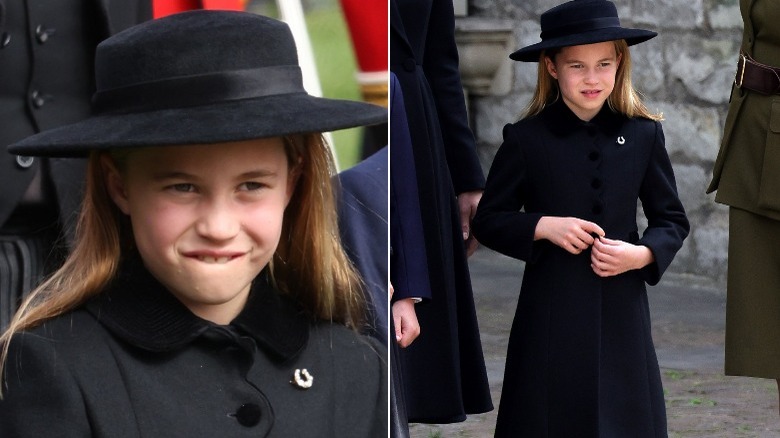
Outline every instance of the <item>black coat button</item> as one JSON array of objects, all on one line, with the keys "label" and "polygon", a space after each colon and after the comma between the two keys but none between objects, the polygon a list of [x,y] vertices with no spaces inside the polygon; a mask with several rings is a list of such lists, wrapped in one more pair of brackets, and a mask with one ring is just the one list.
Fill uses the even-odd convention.
[{"label": "black coat button", "polygon": [[261,410],[259,406],[253,403],[247,403],[239,407],[235,414],[235,416],[240,424],[246,427],[252,427],[256,425],[260,422],[261,414]]},{"label": "black coat button", "polygon": [[602,213],[603,209],[602,205],[598,204],[595,204],[592,208],[592,213],[598,215],[599,215]]},{"label": "black coat button", "polygon": [[597,178],[594,178],[591,182],[591,187],[594,189],[598,189],[602,186],[602,182],[601,179]]},{"label": "black coat button", "polygon": [[4,48],[10,44],[11,40],[11,35],[7,32],[3,32],[0,36],[0,49]]},{"label": "black coat button", "polygon": [[46,43],[50,37],[54,35],[56,29],[49,28],[45,28],[41,25],[38,25],[35,30],[36,36],[37,41],[41,44]]},{"label": "black coat button", "polygon": [[409,72],[413,72],[416,68],[416,63],[414,59],[410,58],[404,61],[403,66],[405,70]]},{"label": "black coat button", "polygon": [[597,161],[600,157],[600,153],[596,151],[593,151],[588,154],[589,161]]},{"label": "black coat button", "polygon": [[596,129],[592,126],[588,126],[586,129],[588,135],[592,137],[596,135]]}]

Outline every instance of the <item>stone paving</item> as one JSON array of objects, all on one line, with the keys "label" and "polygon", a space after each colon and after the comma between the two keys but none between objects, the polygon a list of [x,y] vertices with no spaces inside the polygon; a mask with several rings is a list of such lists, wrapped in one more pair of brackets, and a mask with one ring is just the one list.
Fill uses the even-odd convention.
[{"label": "stone paving", "polygon": [[[668,274],[660,284],[649,289],[653,334],[665,389],[669,437],[712,437],[716,438],[757,437],[761,438],[780,437],[780,417],[778,413],[778,390],[773,380],[723,376],[723,350],[725,319],[725,292],[722,286],[702,278]],[[486,363],[494,404],[498,408],[503,377],[505,351],[522,275],[522,263],[482,248],[470,260],[476,302]],[[470,416],[465,422],[447,425],[411,424],[412,438],[453,437],[492,437],[496,416],[494,412]]]}]

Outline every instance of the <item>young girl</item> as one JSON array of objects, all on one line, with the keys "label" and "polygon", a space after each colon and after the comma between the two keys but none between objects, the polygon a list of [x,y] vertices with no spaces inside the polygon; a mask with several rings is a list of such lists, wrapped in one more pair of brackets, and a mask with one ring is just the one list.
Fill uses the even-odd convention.
[{"label": "young girl", "polygon": [[89,155],[88,179],[76,245],[66,264],[28,298],[3,337],[3,399],[0,403],[0,429],[3,437],[76,436],[116,437],[159,436],[213,437],[218,436],[384,436],[387,432],[386,356],[376,342],[358,335],[354,329],[362,328],[363,302],[357,277],[340,247],[330,184],[333,162],[319,132],[382,122],[387,112],[372,105],[311,97],[303,89],[293,39],[286,24],[257,15],[234,12],[195,11],[148,22],[114,36],[100,45],[96,55],[96,116],[81,123],[42,133],[10,147],[14,154],[56,156]]},{"label": "young girl", "polygon": [[[663,392],[651,334],[645,283],[656,284],[687,236],[690,227],[680,202],[658,115],[650,114],[631,85],[629,46],[654,37],[654,32],[620,27],[615,5],[605,0],[576,0],[556,7],[541,15],[542,41],[512,53],[511,59],[540,62],[536,92],[525,118],[504,128],[504,142],[494,160],[473,227],[478,240],[490,248],[527,262],[517,310],[510,336],[496,437],[663,437],[667,436]],[[649,225],[640,237],[636,221],[637,198],[641,201]]]}]

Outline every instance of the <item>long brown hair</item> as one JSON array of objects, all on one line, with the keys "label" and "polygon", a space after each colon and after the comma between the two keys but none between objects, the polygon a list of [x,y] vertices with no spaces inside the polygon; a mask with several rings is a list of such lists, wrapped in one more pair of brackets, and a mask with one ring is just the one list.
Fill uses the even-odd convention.
[{"label": "long brown hair", "polygon": [[[340,242],[333,189],[330,181],[335,172],[333,158],[321,134],[315,133],[283,137],[290,170],[298,177],[294,192],[284,214],[282,236],[270,266],[272,276],[280,290],[293,296],[313,317],[344,324],[359,329],[365,321],[365,302],[360,278],[345,253]],[[86,188],[76,232],[74,247],[64,264],[26,298],[0,339],[0,376],[4,367],[11,338],[18,332],[36,327],[48,320],[72,310],[100,293],[115,276],[123,253],[134,246],[130,222],[114,204],[106,188],[106,177],[101,158],[106,152],[92,152],[88,163]],[[111,154],[120,166],[125,151]]]},{"label": "long brown hair", "polygon": [[[614,40],[614,44],[617,56],[621,58],[616,74],[614,89],[608,98],[607,103],[612,110],[630,117],[641,117],[657,121],[663,120],[663,115],[659,113],[652,113],[642,101],[640,93],[634,88],[631,78],[631,69],[632,65],[629,47],[625,40]],[[556,48],[541,52],[538,64],[537,83],[533,97],[521,117],[526,118],[539,114],[546,106],[555,102],[561,96],[557,81],[548,72],[545,63],[545,58],[555,59],[561,48]]]}]

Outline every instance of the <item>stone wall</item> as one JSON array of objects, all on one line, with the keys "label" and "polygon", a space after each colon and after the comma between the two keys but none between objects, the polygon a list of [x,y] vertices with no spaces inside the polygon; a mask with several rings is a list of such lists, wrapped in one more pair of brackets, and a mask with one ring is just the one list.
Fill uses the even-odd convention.
[{"label": "stone wall", "polygon": [[[692,225],[691,233],[669,271],[707,278],[725,285],[728,231],[728,209],[714,202],[714,196],[705,194],[721,138],[742,30],[742,24],[737,0],[615,0],[623,26],[644,28],[657,31],[659,36],[648,42],[632,47],[633,80],[651,110],[663,112],[667,147],[673,163],[680,195]],[[480,157],[486,174],[495,153],[502,140],[501,131],[504,124],[516,121],[530,98],[536,79],[536,64],[506,62],[511,70],[505,93],[469,93],[469,104],[473,128],[477,138]],[[457,18],[458,28],[474,27],[477,22],[482,27],[506,27],[508,21],[512,30],[504,57],[512,50],[539,41],[539,14],[561,2],[557,0],[469,0],[469,17]]]}]

